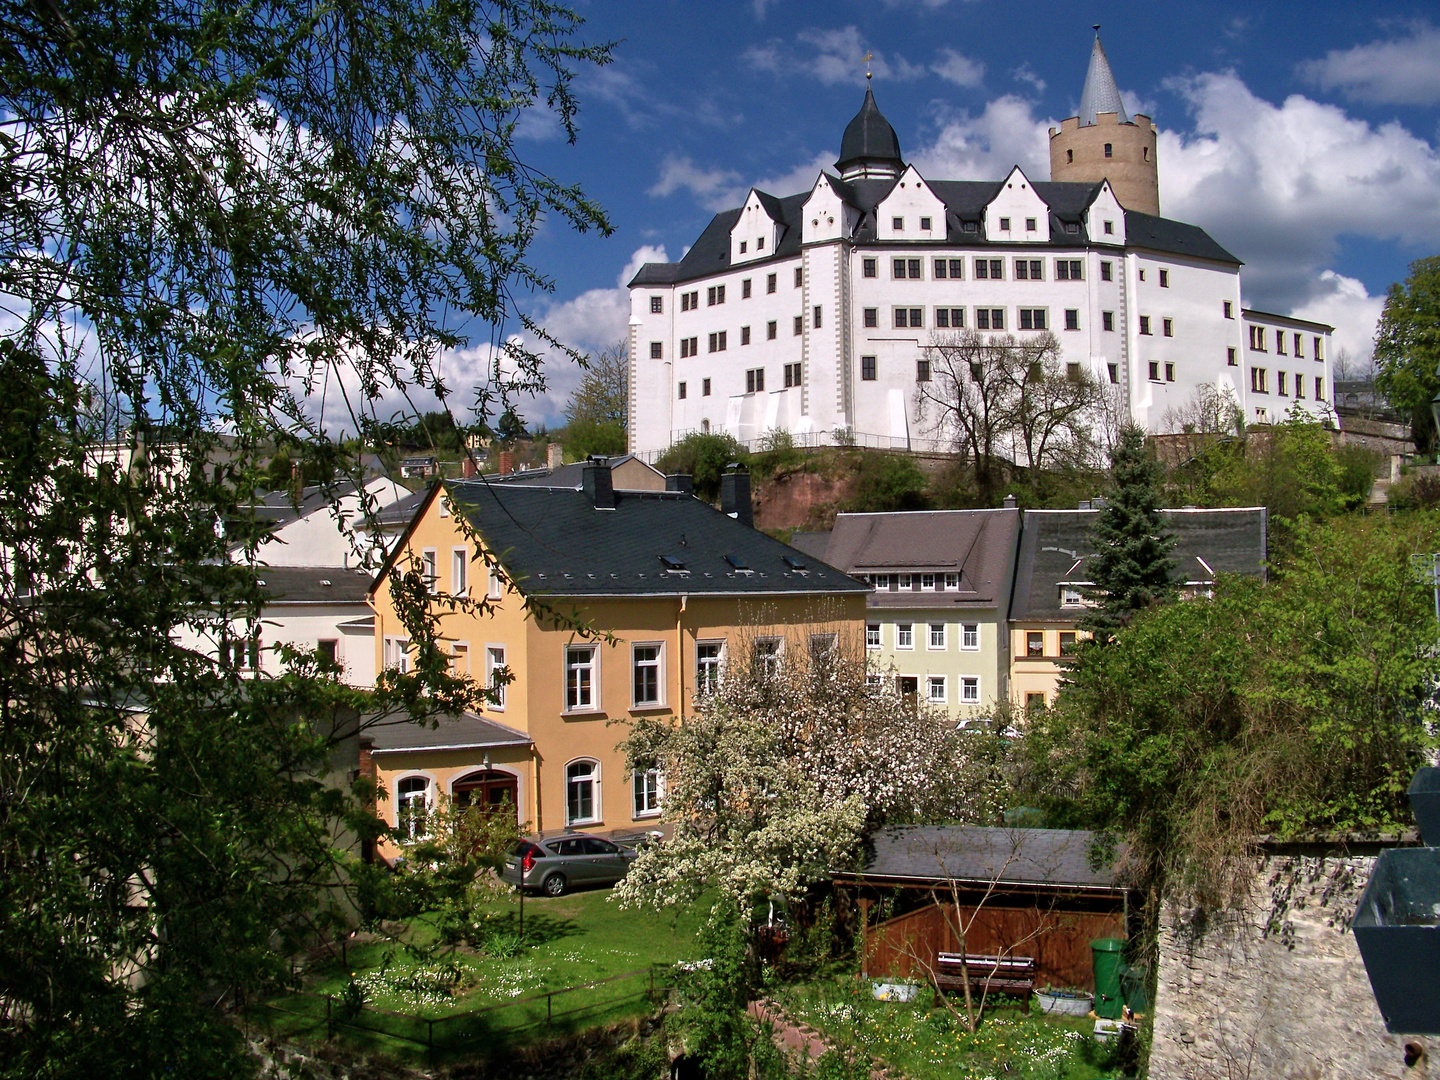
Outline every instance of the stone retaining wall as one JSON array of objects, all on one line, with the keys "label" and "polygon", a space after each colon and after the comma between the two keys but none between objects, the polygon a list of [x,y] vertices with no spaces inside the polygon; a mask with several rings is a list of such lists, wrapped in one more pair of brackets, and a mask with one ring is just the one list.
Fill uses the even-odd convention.
[{"label": "stone retaining wall", "polygon": [[1154,1080],[1348,1080],[1391,1077],[1414,1080],[1427,1075],[1424,1060],[1414,1067],[1405,1065],[1403,1044],[1415,1041],[1386,1033],[1349,925],[1376,858],[1375,854],[1270,854],[1258,860],[1254,884],[1244,910],[1211,917],[1167,903],[1162,913],[1153,1041],[1149,1075]]}]

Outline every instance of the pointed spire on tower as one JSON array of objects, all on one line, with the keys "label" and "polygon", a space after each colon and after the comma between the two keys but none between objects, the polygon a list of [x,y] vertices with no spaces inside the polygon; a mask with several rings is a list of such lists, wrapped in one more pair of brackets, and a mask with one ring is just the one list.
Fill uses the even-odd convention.
[{"label": "pointed spire on tower", "polygon": [[1094,24],[1095,38],[1088,70],[1083,89],[1078,113],[1080,126],[1094,126],[1097,122],[1097,113],[1116,113],[1118,123],[1129,123],[1129,116],[1125,111],[1119,90],[1099,37],[1100,24]]}]

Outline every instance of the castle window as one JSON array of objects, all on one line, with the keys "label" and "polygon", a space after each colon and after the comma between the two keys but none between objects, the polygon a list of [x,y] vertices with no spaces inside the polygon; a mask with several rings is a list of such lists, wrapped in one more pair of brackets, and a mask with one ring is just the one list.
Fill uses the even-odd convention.
[{"label": "castle window", "polygon": [[1001,217],[999,220],[999,229],[1002,231],[1009,231],[1011,227],[1011,219],[1008,217]]},{"label": "castle window", "polygon": [[1251,392],[1262,393],[1268,393],[1266,370],[1252,367],[1250,370]]},{"label": "castle window", "polygon": [[1299,333],[1293,334],[1294,342],[1294,356],[1297,358],[1303,358],[1303,336]]},{"label": "castle window", "polygon": [[803,332],[803,315],[793,317],[793,332],[794,336],[800,336]]},{"label": "castle window", "polygon": [[1073,149],[1066,149],[1066,159],[1067,163],[1073,163]]},{"label": "castle window", "polygon": [[1148,376],[1150,381],[1156,382],[1160,381],[1160,366],[1158,361],[1150,361],[1148,365]]},{"label": "castle window", "polygon": [[1286,351],[1285,346],[1285,332],[1277,329],[1275,332],[1276,346],[1276,352],[1280,355],[1285,355]]},{"label": "castle window", "polygon": [[1036,260],[1015,259],[1015,280],[1043,280],[1043,260]]},{"label": "castle window", "polygon": [[1037,231],[1037,219],[1033,218],[1026,218],[1026,231]]},{"label": "castle window", "polygon": [[1004,330],[1004,309],[998,309],[976,308],[976,330]]},{"label": "castle window", "polygon": [[786,388],[799,387],[802,383],[802,362],[795,362],[784,364],[784,384]]},{"label": "castle window", "polygon": [[765,381],[764,377],[765,373],[763,368],[757,368],[746,370],[746,393],[759,393],[764,392],[765,385]]},{"label": "castle window", "polygon": [[751,329],[748,325],[741,328],[741,345],[744,346],[751,344]]},{"label": "castle window", "polygon": [[680,381],[677,388],[678,392],[677,395],[679,399],[683,400],[687,398],[687,383],[684,381]]},{"label": "castle window", "polygon": [[1102,330],[1112,332],[1114,331],[1114,311],[1102,311]]},{"label": "castle window", "polygon": [[1175,382],[1175,367],[1174,363],[1165,363],[1165,382]]},{"label": "castle window", "polygon": [[1103,222],[1103,230],[1106,235],[1113,235],[1114,229],[1114,225],[1113,221],[1108,220]]},{"label": "castle window", "polygon": [[1078,309],[1065,309],[1065,330],[1079,330],[1079,313]]},{"label": "castle window", "polygon": [[1119,373],[1118,364],[1114,363],[1109,363],[1108,370],[1109,380],[1111,384],[1119,384]]},{"label": "castle window", "polygon": [[1170,318],[1164,318],[1162,321],[1162,332],[1164,337],[1173,337],[1173,320]]},{"label": "castle window", "polygon": [[1113,149],[1111,143],[1104,143],[1104,158],[1110,158],[1113,156]]},{"label": "castle window", "polygon": [[765,247],[765,239],[762,235],[762,237],[757,238],[757,242],[756,246],[758,251],[763,251]]},{"label": "castle window", "polygon": [[863,323],[866,328],[874,328],[878,327],[878,309],[874,308],[865,308],[863,311]]},{"label": "castle window", "polygon": [[875,381],[876,377],[876,357],[872,356],[861,356],[861,377],[863,381]]},{"label": "castle window", "polygon": [[822,325],[822,312],[823,308],[820,304],[813,307],[812,318],[812,328],[819,329]]},{"label": "castle window", "polygon": [[1078,281],[1083,279],[1083,264],[1081,260],[1057,259],[1055,263],[1055,280],[1073,280]]},{"label": "castle window", "polygon": [[712,332],[708,337],[708,351],[712,353],[720,351],[725,351],[727,347],[727,331],[721,331],[719,332]]},{"label": "castle window", "polygon": [[746,299],[751,298],[752,292],[752,279],[742,279],[742,299]]},{"label": "castle window", "polygon": [[650,359],[663,359],[663,342],[650,342]]},{"label": "castle window", "polygon": [[725,302],[725,285],[708,287],[707,292],[707,306],[716,306]]},{"label": "castle window", "polygon": [[1149,159],[1149,146],[1143,148],[1142,154],[1143,156],[1143,160],[1148,161]]},{"label": "castle window", "polygon": [[904,221],[903,217],[892,217],[892,227],[895,232],[903,231],[904,227]]},{"label": "castle window", "polygon": [[932,219],[928,217],[920,217],[920,226],[919,226],[922,231],[929,231],[932,227]]},{"label": "castle window", "polygon": [[1232,301],[1224,301],[1222,304],[1223,317],[1227,319],[1234,319]]},{"label": "castle window", "polygon": [[767,274],[767,285],[766,290],[768,294],[772,294],[776,292],[777,280],[777,276],[775,273]]},{"label": "castle window", "polygon": [[747,241],[739,241],[739,253],[744,255],[747,251]]},{"label": "castle window", "polygon": [[653,314],[663,314],[663,296],[650,296],[650,312]]},{"label": "castle window", "polygon": [[1159,272],[1159,279],[1160,287],[1165,288],[1169,288],[1169,275],[1168,270],[1162,268]]},{"label": "castle window", "polygon": [[964,308],[951,308],[937,307],[935,313],[935,324],[938,329],[962,329],[965,325]]},{"label": "castle window", "polygon": [[803,268],[797,267],[794,272],[794,284],[796,288],[802,287],[804,278],[803,273]]},{"label": "castle window", "polygon": [[1234,347],[1227,347],[1227,366],[1233,367],[1238,366],[1237,352]]},{"label": "castle window", "polygon": [[775,340],[777,337],[777,321],[767,321],[767,329],[766,334],[767,340]]},{"label": "castle window", "polygon": [[862,260],[862,273],[865,278],[875,278],[877,275],[877,260],[872,257],[867,257]]},{"label": "castle window", "polygon": [[1286,372],[1281,371],[1277,373],[1276,386],[1277,384],[1277,393],[1281,396],[1287,396],[1288,377]]},{"label": "castle window", "polygon": [[1139,333],[1142,335],[1151,335],[1150,316],[1141,315],[1139,319]]},{"label": "castle window", "polygon": [[1314,396],[1317,401],[1324,401],[1324,385],[1322,377],[1315,377],[1314,384]]},{"label": "castle window", "polygon": [[702,380],[702,396],[711,396],[711,379],[707,377]]},{"label": "castle window", "polygon": [[1047,326],[1047,316],[1046,309],[1036,309],[1020,308],[1019,313],[1019,329],[1024,330],[1044,330]]},{"label": "castle window", "polygon": [[1113,264],[1107,260],[1100,263],[1101,277],[1102,281],[1113,281]]},{"label": "castle window", "polygon": [[[1322,348],[1322,338],[1318,336],[1313,338],[1313,358],[1318,361],[1323,361]],[[1316,398],[1320,398],[1318,391]]]},{"label": "castle window", "polygon": [[926,359],[916,359],[917,370],[916,379],[917,383],[927,383],[931,381],[930,361]]}]

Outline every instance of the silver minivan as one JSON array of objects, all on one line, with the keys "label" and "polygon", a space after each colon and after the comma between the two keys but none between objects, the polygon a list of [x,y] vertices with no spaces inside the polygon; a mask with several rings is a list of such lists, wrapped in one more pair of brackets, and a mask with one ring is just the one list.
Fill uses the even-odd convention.
[{"label": "silver minivan", "polygon": [[502,881],[526,889],[538,889],[549,896],[558,897],[573,886],[612,884],[624,877],[639,852],[604,839],[576,832],[544,839],[519,841],[512,850],[501,872]]}]

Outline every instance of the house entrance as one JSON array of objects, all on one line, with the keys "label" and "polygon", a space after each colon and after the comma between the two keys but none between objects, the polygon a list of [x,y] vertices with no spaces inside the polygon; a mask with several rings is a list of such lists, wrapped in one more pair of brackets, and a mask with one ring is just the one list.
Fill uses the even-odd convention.
[{"label": "house entrance", "polygon": [[491,770],[471,773],[456,781],[452,787],[453,802],[458,807],[477,805],[496,812],[508,806],[510,813],[518,814],[518,780],[514,775],[501,771]]}]

